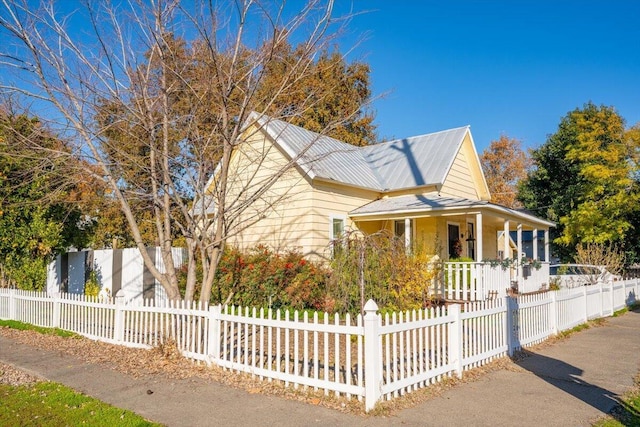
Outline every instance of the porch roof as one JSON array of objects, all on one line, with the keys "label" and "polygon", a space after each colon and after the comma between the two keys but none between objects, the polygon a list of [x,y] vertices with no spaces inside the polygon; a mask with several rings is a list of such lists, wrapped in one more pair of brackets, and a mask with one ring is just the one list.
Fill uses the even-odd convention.
[{"label": "porch roof", "polygon": [[349,213],[350,217],[357,219],[380,219],[386,217],[403,215],[415,217],[422,216],[441,215],[445,213],[466,213],[483,212],[509,220],[513,220],[537,226],[554,227],[555,223],[521,211],[490,203],[486,201],[445,196],[441,196],[436,193],[429,193],[425,194],[416,194],[393,197],[384,197],[357,208]]}]

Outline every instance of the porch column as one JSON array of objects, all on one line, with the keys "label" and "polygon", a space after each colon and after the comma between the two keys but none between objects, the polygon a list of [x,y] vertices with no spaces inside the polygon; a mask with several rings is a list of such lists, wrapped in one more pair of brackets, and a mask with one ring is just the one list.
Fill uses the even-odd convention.
[{"label": "porch column", "polygon": [[477,212],[476,217],[476,261],[481,262],[483,259],[483,233],[482,214]]},{"label": "porch column", "polygon": [[532,233],[533,245],[533,257],[531,257],[535,260],[539,260],[538,253],[538,229],[534,228]]},{"label": "porch column", "polygon": [[411,219],[407,218],[405,218],[405,248],[410,251],[411,245],[411,238],[413,231],[411,228]]},{"label": "porch column", "polygon": [[549,231],[547,228],[544,232],[544,240],[545,256],[545,260],[546,262],[550,262],[550,255],[549,236]]},{"label": "porch column", "polygon": [[509,233],[509,222],[508,220],[504,222],[504,230],[503,255],[503,259],[511,258],[509,240],[510,242]]},{"label": "porch column", "polygon": [[521,263],[522,245],[522,224],[518,222],[517,227],[517,255],[515,260],[516,262],[517,269],[518,283],[521,284],[523,279],[523,271]]}]

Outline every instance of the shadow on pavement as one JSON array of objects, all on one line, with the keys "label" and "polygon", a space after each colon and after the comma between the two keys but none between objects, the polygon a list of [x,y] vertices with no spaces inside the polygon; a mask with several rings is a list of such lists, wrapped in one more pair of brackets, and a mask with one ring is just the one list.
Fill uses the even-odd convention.
[{"label": "shadow on pavement", "polygon": [[[624,402],[620,398],[617,394],[593,384],[587,382],[582,379],[583,370],[565,362],[523,349],[514,360],[516,364],[534,374],[548,383],[590,405],[605,414],[609,414],[624,425],[640,426],[640,411]],[[640,306],[630,310],[635,313],[640,313]],[[603,363],[615,363],[610,361],[603,361]]]}]

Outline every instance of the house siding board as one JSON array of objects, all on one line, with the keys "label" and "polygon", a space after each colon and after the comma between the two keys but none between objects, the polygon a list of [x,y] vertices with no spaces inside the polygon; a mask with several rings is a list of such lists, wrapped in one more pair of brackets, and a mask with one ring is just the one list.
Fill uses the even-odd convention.
[{"label": "house siding board", "polygon": [[483,235],[483,259],[498,259],[498,231],[499,231],[497,227],[485,227]]},{"label": "house siding board", "polygon": [[[235,156],[231,168],[236,172],[227,197],[236,197],[244,192],[243,201],[248,203],[246,210],[237,218],[235,236],[229,241],[244,251],[261,243],[277,250],[291,249],[301,246],[308,246],[311,241],[307,219],[311,202],[311,188],[308,182],[295,167],[291,167],[289,161],[281,151],[259,133],[255,133]],[[256,193],[275,175],[287,170],[265,193],[256,198]]]},{"label": "house siding board", "polygon": [[443,195],[466,198],[472,200],[479,200],[479,197],[476,191],[472,175],[470,174],[469,164],[463,151],[461,149],[457,155],[440,192]]},{"label": "house siding board", "polygon": [[357,229],[357,224],[349,217],[348,213],[355,208],[364,204],[371,200],[377,194],[363,190],[357,190],[346,192],[343,188],[335,187],[327,183],[317,183],[313,191],[313,214],[311,218],[314,238],[313,252],[326,256],[330,241],[329,228],[329,220],[332,215],[343,215],[346,219],[345,227],[352,230]]}]

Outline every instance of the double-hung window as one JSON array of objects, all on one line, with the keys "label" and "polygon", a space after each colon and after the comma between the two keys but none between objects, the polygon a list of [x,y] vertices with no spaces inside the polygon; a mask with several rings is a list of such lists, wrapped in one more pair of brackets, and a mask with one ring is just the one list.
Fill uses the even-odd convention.
[{"label": "double-hung window", "polygon": [[329,219],[329,234],[330,242],[332,249],[332,255],[336,256],[335,255],[337,248],[342,248],[343,244],[342,239],[344,238],[345,230],[346,217],[342,215],[331,215]]}]

